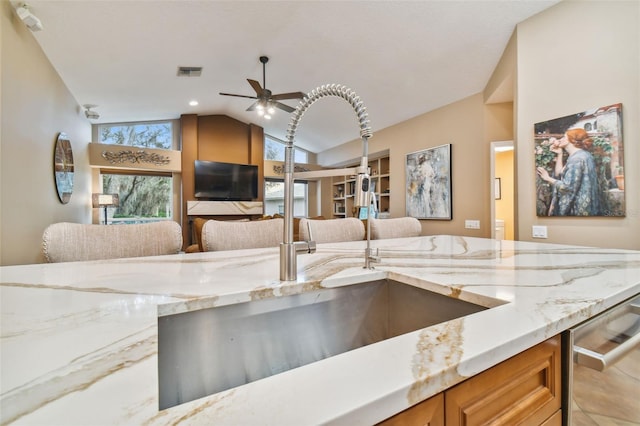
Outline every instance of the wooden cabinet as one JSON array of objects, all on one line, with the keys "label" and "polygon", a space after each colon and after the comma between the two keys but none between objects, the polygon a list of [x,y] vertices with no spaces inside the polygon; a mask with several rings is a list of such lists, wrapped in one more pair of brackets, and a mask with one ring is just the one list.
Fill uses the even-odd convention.
[{"label": "wooden cabinet", "polygon": [[561,350],[560,335],[538,345],[503,362],[492,368],[461,383],[445,392],[446,406],[446,424],[451,425],[478,425],[491,423],[506,424],[541,425],[561,408]]},{"label": "wooden cabinet", "polygon": [[[512,424],[525,425],[542,425],[549,426],[561,424],[561,339],[558,335],[515,356],[437,395],[386,420],[380,424],[398,425],[416,425],[435,424],[458,425]],[[422,413],[425,409],[423,403],[433,404],[432,399],[444,395],[444,423],[425,423]],[[404,419],[401,423],[385,423],[394,419]],[[410,413],[416,410],[416,417]]]},{"label": "wooden cabinet", "polygon": [[[332,178],[332,201],[333,205],[332,212],[334,218],[356,217],[358,213],[354,208],[355,176],[338,176]],[[378,211],[383,214],[389,212],[390,204],[390,185],[389,162],[389,155],[370,160],[368,166],[370,170],[370,174],[372,189],[375,194],[378,205]],[[347,167],[354,167],[359,165],[359,163],[346,166]]]}]

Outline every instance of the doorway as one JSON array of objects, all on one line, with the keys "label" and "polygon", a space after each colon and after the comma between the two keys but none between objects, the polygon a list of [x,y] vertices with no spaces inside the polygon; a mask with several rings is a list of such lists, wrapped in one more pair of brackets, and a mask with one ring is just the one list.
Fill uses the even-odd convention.
[{"label": "doorway", "polygon": [[515,218],[514,207],[515,203],[514,182],[514,146],[513,141],[496,141],[490,143],[491,193],[491,222],[493,225],[491,229],[491,237],[500,240],[514,240],[515,232]]}]

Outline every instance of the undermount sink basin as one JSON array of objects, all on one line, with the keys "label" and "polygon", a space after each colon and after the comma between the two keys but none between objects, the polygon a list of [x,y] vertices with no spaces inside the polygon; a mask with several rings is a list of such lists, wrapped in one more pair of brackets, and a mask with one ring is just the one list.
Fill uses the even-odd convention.
[{"label": "undermount sink basin", "polygon": [[380,280],[370,282],[282,297],[271,298],[160,317],[158,323],[159,402],[160,410],[273,375],[367,345],[487,309],[487,308],[391,280]]}]

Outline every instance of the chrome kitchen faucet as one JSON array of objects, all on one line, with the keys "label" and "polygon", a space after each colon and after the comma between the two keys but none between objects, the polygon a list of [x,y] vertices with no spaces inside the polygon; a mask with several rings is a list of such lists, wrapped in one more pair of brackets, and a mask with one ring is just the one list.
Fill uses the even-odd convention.
[{"label": "chrome kitchen faucet", "polygon": [[[335,84],[321,86],[306,94],[297,107],[287,129],[287,141],[285,149],[284,182],[284,223],[283,242],[280,246],[280,279],[284,281],[293,281],[297,279],[297,253],[315,253],[315,241],[293,242],[293,191],[295,178],[307,178],[327,177],[348,174],[356,174],[356,189],[354,203],[355,207],[367,207],[367,217],[369,219],[371,198],[370,179],[368,171],[368,139],[372,134],[366,110],[362,102],[355,92],[343,85]],[[350,104],[356,113],[359,123],[363,149],[360,165],[354,168],[326,170],[294,173],[294,163],[293,156],[295,134],[301,118],[309,107],[318,100],[330,96],[334,96],[342,98]],[[371,262],[378,259],[371,255],[370,240],[370,232],[367,232],[367,247],[365,251],[365,268],[371,268]]]}]

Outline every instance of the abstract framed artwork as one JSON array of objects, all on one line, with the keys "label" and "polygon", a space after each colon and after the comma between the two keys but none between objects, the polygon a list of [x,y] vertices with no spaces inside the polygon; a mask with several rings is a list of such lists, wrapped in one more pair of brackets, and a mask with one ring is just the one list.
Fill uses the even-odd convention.
[{"label": "abstract framed artwork", "polygon": [[582,217],[587,216],[625,217],[624,158],[622,123],[622,104],[618,103],[588,110],[574,114],[537,123],[534,126],[536,185],[536,216]]},{"label": "abstract framed artwork", "polygon": [[451,174],[452,166],[451,143],[407,154],[406,159],[406,215],[420,219],[452,220],[452,185]]}]

